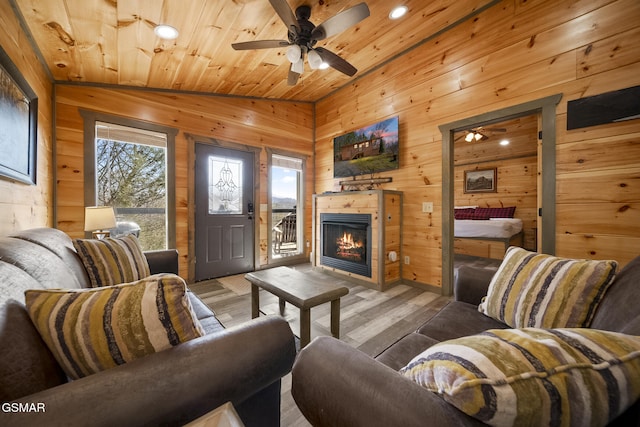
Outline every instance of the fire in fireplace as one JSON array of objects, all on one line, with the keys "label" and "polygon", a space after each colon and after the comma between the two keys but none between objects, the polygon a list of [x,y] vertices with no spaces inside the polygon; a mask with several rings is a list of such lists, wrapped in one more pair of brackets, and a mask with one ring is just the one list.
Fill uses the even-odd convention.
[{"label": "fire in fireplace", "polygon": [[324,265],[365,276],[371,277],[371,214],[363,214],[321,213],[320,217],[321,225],[321,234],[320,238],[321,246],[320,263]]}]

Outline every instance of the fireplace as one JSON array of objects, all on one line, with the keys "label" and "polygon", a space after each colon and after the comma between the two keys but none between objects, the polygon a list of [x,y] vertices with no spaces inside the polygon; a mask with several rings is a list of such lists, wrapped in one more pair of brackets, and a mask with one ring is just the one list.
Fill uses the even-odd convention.
[{"label": "fireplace", "polygon": [[320,213],[320,264],[371,278],[371,214]]}]

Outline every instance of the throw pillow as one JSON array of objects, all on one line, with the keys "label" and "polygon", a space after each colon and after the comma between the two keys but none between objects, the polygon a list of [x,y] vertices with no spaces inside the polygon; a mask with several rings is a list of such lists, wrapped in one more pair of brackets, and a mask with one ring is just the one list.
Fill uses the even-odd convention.
[{"label": "throw pillow", "polygon": [[515,214],[516,206],[509,206],[511,207],[489,208],[478,208],[474,211],[474,215],[478,218],[475,219],[503,218],[513,218]]},{"label": "throw pillow", "polygon": [[478,335],[461,338],[436,344],[416,357],[399,372],[440,396],[446,401],[467,414],[487,424],[495,426],[548,426],[552,425],[605,426],[633,404],[640,396],[640,337],[584,328],[546,330],[527,327],[527,329],[490,330]]},{"label": "throw pillow", "polygon": [[460,220],[469,219],[473,219],[473,215],[475,210],[475,208],[455,208],[454,211],[454,218]]},{"label": "throw pillow", "polygon": [[611,261],[574,260],[530,252],[518,247],[510,247],[489,286],[487,295],[479,306],[479,311],[514,328],[527,327],[555,328],[562,327],[589,327],[598,305],[615,277],[617,262]]},{"label": "throw pillow", "polygon": [[108,286],[135,281],[146,277],[150,275],[149,265],[138,241],[134,235],[129,235],[117,238],[106,238],[102,240],[90,239],[74,239],[73,244],[82,261],[88,274],[92,287]]},{"label": "throw pillow", "polygon": [[183,279],[174,274],[158,274],[136,282],[99,288],[65,290],[61,289],[29,290],[25,292],[27,311],[36,328],[60,365],[70,378],[77,379],[130,361],[152,353],[160,351],[205,334],[194,312],[187,294],[187,288]]}]

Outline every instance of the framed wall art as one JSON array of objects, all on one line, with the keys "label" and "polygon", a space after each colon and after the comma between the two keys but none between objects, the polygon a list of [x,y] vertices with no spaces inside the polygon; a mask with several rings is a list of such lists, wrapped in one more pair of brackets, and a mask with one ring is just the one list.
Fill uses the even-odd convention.
[{"label": "framed wall art", "polygon": [[0,46],[0,178],[36,185],[37,155],[37,128],[38,100],[35,94],[22,75],[3,49]]},{"label": "framed wall art", "polygon": [[487,168],[489,169],[473,170],[468,170],[464,171],[464,193],[489,193],[497,191],[496,183],[497,175],[497,168]]}]

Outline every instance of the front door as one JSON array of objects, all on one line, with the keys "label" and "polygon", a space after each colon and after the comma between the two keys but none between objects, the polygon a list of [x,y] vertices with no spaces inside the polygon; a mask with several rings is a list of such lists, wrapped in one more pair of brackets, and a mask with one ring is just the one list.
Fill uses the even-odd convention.
[{"label": "front door", "polygon": [[195,147],[196,162],[195,173],[195,250],[196,254],[195,273],[195,281],[253,271],[254,264],[254,153],[235,150],[196,142]]}]

